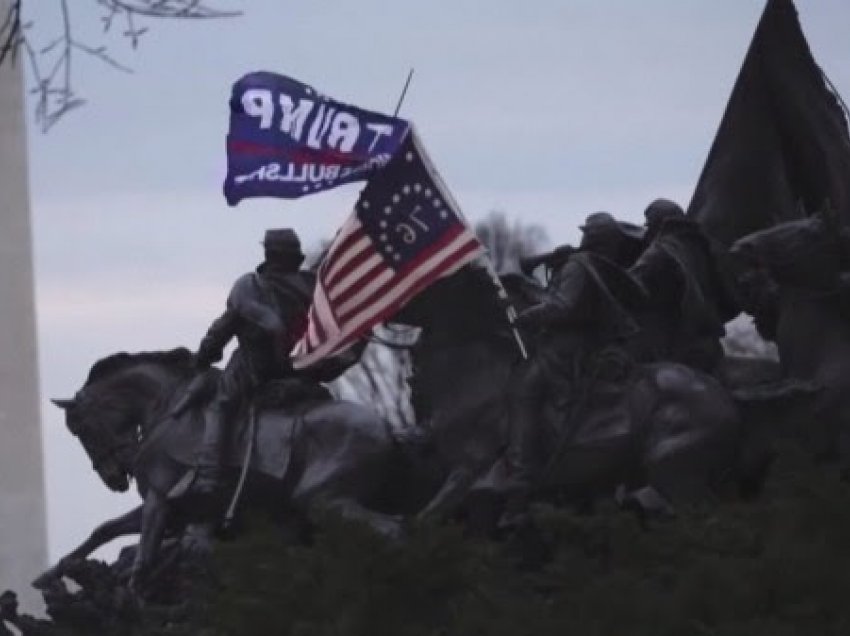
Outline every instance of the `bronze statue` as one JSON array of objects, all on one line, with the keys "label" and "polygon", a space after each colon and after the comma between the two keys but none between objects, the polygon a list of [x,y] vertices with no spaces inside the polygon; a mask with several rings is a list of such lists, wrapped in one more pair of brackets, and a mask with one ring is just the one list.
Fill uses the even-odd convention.
[{"label": "bronze statue", "polygon": [[596,212],[587,216],[584,223],[579,228],[582,232],[582,239],[578,249],[603,256],[621,267],[626,268],[632,265],[639,256],[643,248],[644,229],[633,224],[615,219],[609,212]]},{"label": "bronze statue", "polygon": [[[188,469],[196,464],[196,453],[204,433],[203,413],[194,405],[175,418],[171,414],[184,389],[193,382],[197,372],[194,356],[185,348],[167,352],[114,355],[95,363],[83,388],[71,400],[54,400],[65,411],[68,429],[79,439],[104,483],[113,490],[126,490],[134,477],[143,500],[142,508],[116,519],[71,554],[78,558],[121,533],[140,532],[139,548],[135,558],[132,583],[135,589],[143,589],[163,537],[182,530],[182,524],[206,518],[194,503],[195,488],[185,479]],[[393,482],[398,450],[387,425],[371,408],[357,403],[329,399],[327,391],[303,395],[293,406],[291,381],[270,382],[253,396],[253,409],[241,409],[231,431],[232,443],[224,443],[223,463],[229,483],[235,483],[239,468],[248,462],[246,501],[264,501],[310,519],[328,509],[369,524],[379,532],[393,536],[400,531],[397,518],[368,507],[378,501],[388,482]],[[335,360],[311,370],[313,382],[329,381],[354,360]],[[215,390],[220,372],[213,368],[205,373],[207,390]]]},{"label": "bronze statue", "polygon": [[[140,507],[97,528],[87,540],[37,581],[44,588],[100,545],[121,534],[141,534],[133,560],[131,586],[144,591],[164,538],[184,535],[188,524],[209,518],[195,495],[207,496],[220,480],[233,484],[239,467],[247,469],[246,505],[275,499],[293,515],[309,518],[329,509],[362,521],[389,537],[400,534],[399,513],[418,509],[420,519],[442,517],[459,508],[473,489],[489,489],[520,505],[553,489],[577,498],[611,495],[619,485],[633,502],[673,502],[709,494],[722,476],[742,469],[740,414],[731,396],[710,376],[677,363],[637,364],[630,352],[648,301],[646,288],[628,269],[645,243],[644,231],[600,212],[587,218],[579,248],[565,246],[524,264],[546,264],[551,276],[546,290],[521,275],[505,281],[521,309],[519,324],[533,335],[533,359],[518,366],[518,354],[491,281],[477,268],[469,265],[420,294],[393,319],[423,329],[414,352],[413,391],[429,409],[434,441],[446,472],[439,489],[416,482],[409,472],[399,479],[399,445],[384,422],[369,407],[333,400],[319,383],[332,379],[356,360],[362,345],[307,372],[294,373],[285,354],[301,331],[314,276],[298,270],[304,257],[294,231],[273,229],[265,235],[266,263],[234,284],[225,313],[214,323],[194,356],[187,350],[110,356],[94,365],[84,386],[72,400],[59,400],[71,432],[79,438],[104,482],[114,490],[127,490],[133,477],[145,502]],[[647,214],[650,251],[670,235],[685,242],[677,213],[657,227]],[[211,366],[234,335],[240,344],[223,372]],[[690,268],[663,251],[677,266]]]},{"label": "bronze statue", "polygon": [[[557,259],[544,260],[551,272],[544,300],[521,311],[517,323],[536,332],[534,356],[519,368],[511,387],[510,415],[511,431],[508,456],[515,488],[520,499],[531,483],[536,432],[551,394],[578,395],[580,383],[588,377],[592,356],[609,345],[623,345],[638,329],[635,317],[645,301],[643,289],[621,268],[635,260],[643,233],[640,228],[616,221],[609,213],[599,212],[589,216],[582,227],[583,237],[578,249],[567,254],[565,249],[559,247]],[[588,302],[590,295],[597,300]]]},{"label": "bronze statue", "polygon": [[687,218],[679,205],[666,199],[656,199],[646,209],[646,249],[629,271],[648,292],[649,302],[641,318],[641,335],[636,346],[637,358],[648,361],[670,361],[679,362],[712,373],[723,356],[720,340],[725,334],[724,324],[741,312],[738,304],[718,267],[711,243],[696,223]]},{"label": "bronze statue", "polygon": [[763,334],[776,342],[783,372],[787,378],[810,382],[821,390],[798,408],[787,410],[776,426],[777,430],[803,439],[817,457],[840,460],[843,479],[850,479],[850,410],[846,401],[850,392],[850,334],[843,269],[847,256],[841,224],[831,213],[826,211],[805,219],[783,223],[751,234],[736,241],[731,250],[738,263],[746,291],[744,298]]},{"label": "bronze statue", "polygon": [[[196,366],[202,371],[221,358],[224,348],[234,336],[240,344],[230,358],[217,383],[215,394],[205,409],[205,429],[198,457],[198,478],[196,487],[199,492],[212,493],[218,487],[220,456],[228,422],[258,387],[269,380],[288,377],[294,375],[287,355],[303,331],[315,281],[314,273],[298,270],[304,259],[298,237],[292,229],[271,229],[266,232],[263,242],[265,260],[255,271],[244,275],[236,281],[228,297],[225,312],[210,326],[195,355]],[[179,413],[185,402],[175,409],[175,416]]]},{"label": "bronze statue", "polygon": [[[543,425],[551,419],[544,416],[532,422],[541,441],[527,459],[532,462],[530,495],[540,496],[554,489],[561,494],[581,498],[612,495],[618,484],[624,484],[629,496],[648,488],[674,502],[707,496],[724,475],[736,475],[741,432],[739,414],[731,396],[711,376],[678,364],[633,365],[621,356],[600,356],[595,370],[601,381],[579,401],[583,408],[563,408],[570,400],[568,385],[544,406],[557,414],[555,427]],[[433,284],[394,316],[394,321],[420,327],[423,332],[413,352],[412,390],[431,408],[430,426],[438,452],[449,472],[440,489],[418,516],[425,519],[445,517],[462,508],[471,492],[482,490],[503,494],[509,479],[504,454],[510,435],[510,402],[519,354],[487,272],[469,265],[456,274]],[[586,284],[583,297],[577,299],[590,314],[602,317],[606,301],[594,285]],[[504,281],[509,292],[533,282],[516,275]],[[533,299],[534,291],[512,296]]]}]

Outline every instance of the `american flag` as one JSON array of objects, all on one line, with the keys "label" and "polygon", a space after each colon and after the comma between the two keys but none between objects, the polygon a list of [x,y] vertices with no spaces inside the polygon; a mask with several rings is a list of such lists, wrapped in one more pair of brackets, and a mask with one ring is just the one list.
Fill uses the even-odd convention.
[{"label": "american flag", "polygon": [[404,141],[387,166],[370,179],[359,198],[352,215],[338,232],[321,265],[305,332],[291,353],[294,368],[305,368],[324,358],[342,352],[372,328],[392,316],[410,299],[438,278],[451,274],[483,253],[485,249],[464,221],[456,204],[431,163],[412,126]]}]

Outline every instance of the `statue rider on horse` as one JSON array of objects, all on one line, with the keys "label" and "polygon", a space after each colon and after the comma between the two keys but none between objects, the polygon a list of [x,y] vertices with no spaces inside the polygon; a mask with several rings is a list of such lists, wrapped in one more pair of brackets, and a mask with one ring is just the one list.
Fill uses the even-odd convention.
[{"label": "statue rider on horse", "polygon": [[510,508],[523,507],[533,478],[537,441],[545,405],[554,398],[571,397],[587,373],[587,366],[594,355],[610,344],[621,344],[638,329],[633,314],[644,299],[643,291],[625,270],[639,255],[642,237],[642,228],[619,221],[606,212],[599,212],[588,216],[582,228],[583,236],[578,249],[563,246],[546,255],[531,258],[523,264],[525,271],[536,264],[546,264],[551,273],[544,300],[520,313],[517,324],[532,329],[537,335],[536,354],[518,370],[510,400],[510,437],[507,456],[514,502],[509,504],[509,517],[516,512]]},{"label": "statue rider on horse", "polygon": [[738,303],[722,271],[722,264],[710,240],[695,221],[689,219],[679,205],[667,199],[655,199],[644,211],[646,223],[645,250],[629,271],[647,290],[650,300],[648,309],[641,318],[641,335],[635,354],[641,362],[674,361],[711,373],[723,357],[720,340],[725,334],[724,324],[739,313]]},{"label": "statue rider on horse", "polygon": [[[287,354],[303,332],[315,282],[314,273],[299,269],[305,258],[297,234],[291,229],[271,229],[266,231],[263,243],[265,259],[254,271],[241,276],[234,284],[228,297],[224,313],[214,321],[199,345],[195,358],[196,367],[203,371],[222,358],[224,348],[234,336],[239,345],[230,358],[217,383],[215,394],[204,410],[205,429],[197,460],[198,466],[195,490],[203,494],[210,494],[218,488],[221,473],[220,460],[229,423],[259,386],[270,380],[289,377],[295,375]],[[174,412],[178,412],[188,404],[184,398]]]}]

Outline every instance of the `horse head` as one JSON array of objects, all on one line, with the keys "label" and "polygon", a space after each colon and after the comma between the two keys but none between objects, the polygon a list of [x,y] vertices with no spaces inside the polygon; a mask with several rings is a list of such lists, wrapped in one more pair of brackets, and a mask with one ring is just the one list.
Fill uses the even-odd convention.
[{"label": "horse head", "polygon": [[[121,492],[128,490],[131,473],[128,458],[132,441],[127,436],[117,435],[112,426],[103,424],[103,413],[99,406],[86,391],[81,390],[71,399],[53,399],[53,403],[65,411],[66,423],[67,428],[80,442],[91,461],[94,469],[110,490]],[[97,412],[97,419],[92,418]]]},{"label": "horse head", "polygon": [[91,461],[94,469],[109,489],[122,492],[128,490],[140,444],[143,426],[151,420],[152,412],[163,407],[164,398],[177,385],[177,380],[185,378],[191,367],[191,353],[185,349],[178,349],[171,352],[131,354],[121,353],[100,360],[93,366],[83,387],[70,399],[53,399],[53,403],[65,411],[67,428],[80,442]]},{"label": "horse head", "polygon": [[509,328],[505,305],[489,271],[479,266],[471,264],[463,267],[453,274],[437,281],[415,297],[390,320],[395,323],[418,327],[421,333],[411,351],[412,372],[408,377],[413,407],[418,421],[427,421],[438,404],[452,402],[451,411],[462,410],[464,404],[477,398],[477,388],[458,398],[457,393],[470,387],[466,384],[460,385],[465,374],[472,378],[472,370],[476,370],[475,377],[484,376],[488,371],[497,374],[519,355],[517,347]]},{"label": "horse head", "polygon": [[820,213],[803,219],[785,222],[750,234],[738,240],[731,246],[730,253],[738,266],[745,274],[760,271],[768,275],[779,284],[812,289],[830,288],[840,267],[840,228],[834,216],[829,213]]},{"label": "horse head", "polygon": [[504,308],[499,298],[499,291],[489,273],[482,267],[470,264],[463,267],[453,274],[438,280],[411,300],[392,318],[391,322],[418,327],[427,332],[439,332],[441,336],[455,336],[460,340],[505,329],[507,325]]}]

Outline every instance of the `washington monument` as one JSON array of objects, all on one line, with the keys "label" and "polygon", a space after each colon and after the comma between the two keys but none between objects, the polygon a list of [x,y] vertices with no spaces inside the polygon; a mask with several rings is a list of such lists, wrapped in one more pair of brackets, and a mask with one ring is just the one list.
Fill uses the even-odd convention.
[{"label": "washington monument", "polygon": [[[0,591],[10,588],[22,593],[27,605],[36,598],[34,593],[27,594],[29,583],[46,565],[46,522],[41,433],[39,410],[32,253],[22,70],[20,57],[14,65],[7,59],[0,67]],[[0,0],[0,18],[7,14],[9,0]]]}]

